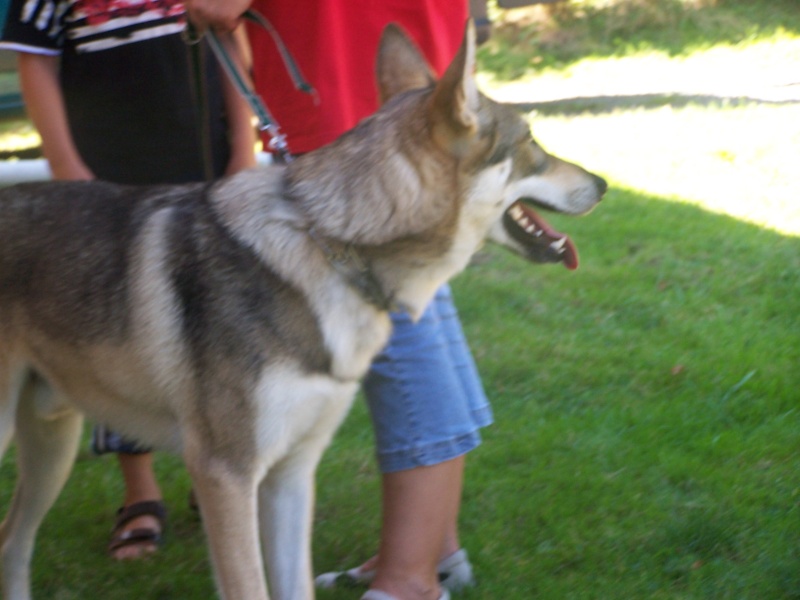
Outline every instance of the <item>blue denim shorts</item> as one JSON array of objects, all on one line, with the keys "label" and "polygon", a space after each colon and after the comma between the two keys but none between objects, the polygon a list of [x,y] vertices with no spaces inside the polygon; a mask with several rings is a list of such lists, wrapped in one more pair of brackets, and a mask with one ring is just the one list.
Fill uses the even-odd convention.
[{"label": "blue denim shorts", "polygon": [[492,413],[473,359],[465,339],[449,287],[444,285],[416,324],[404,313],[392,314],[394,330],[387,347],[376,357],[363,385],[375,431],[377,456],[380,469],[384,473],[437,464],[467,453],[480,444],[479,429],[492,423]]}]

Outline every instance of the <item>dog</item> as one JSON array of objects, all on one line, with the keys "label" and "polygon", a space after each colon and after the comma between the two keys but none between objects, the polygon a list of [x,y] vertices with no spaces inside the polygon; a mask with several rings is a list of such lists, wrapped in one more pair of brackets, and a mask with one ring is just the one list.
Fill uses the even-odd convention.
[{"label": "dog", "polygon": [[129,187],[102,182],[56,182],[23,184],[0,191],[0,449],[16,438],[20,477],[11,506],[0,530],[0,561],[4,599],[30,599],[29,571],[36,530],[64,484],[76,455],[84,414],[146,444],[181,454],[200,504],[219,596],[228,600],[268,600],[267,584],[277,600],[307,600],[314,597],[310,547],[315,468],[351,404],[361,379],[390,334],[389,310],[402,310],[417,318],[440,286],[465,267],[488,235],[530,260],[577,266],[575,246],[540,219],[533,206],[576,215],[591,211],[607,189],[603,179],[546,153],[532,138],[527,124],[516,112],[481,95],[474,84],[475,34],[469,23],[459,54],[439,81],[401,28],[389,26],[382,37],[376,65],[382,108],[335,142],[283,166],[264,166],[209,184]]}]

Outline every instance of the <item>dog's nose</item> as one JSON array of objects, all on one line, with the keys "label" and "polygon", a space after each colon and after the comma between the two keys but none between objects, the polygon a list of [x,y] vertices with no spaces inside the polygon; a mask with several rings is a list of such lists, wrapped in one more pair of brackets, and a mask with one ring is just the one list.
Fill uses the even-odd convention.
[{"label": "dog's nose", "polygon": [[608,188],[608,184],[607,184],[606,180],[599,176],[591,174],[595,185],[598,191],[599,196],[602,197],[606,192]]}]

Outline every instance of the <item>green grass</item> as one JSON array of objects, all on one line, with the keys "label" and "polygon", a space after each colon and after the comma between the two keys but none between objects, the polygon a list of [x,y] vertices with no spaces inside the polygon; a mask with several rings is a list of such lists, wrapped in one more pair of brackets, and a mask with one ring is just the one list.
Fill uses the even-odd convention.
[{"label": "green grass", "polygon": [[0,120],[0,157],[14,157],[30,155],[37,158],[40,154],[40,149],[41,139],[29,120],[22,118]]},{"label": "green grass", "polygon": [[[797,150],[800,146],[800,101],[784,105],[758,101],[736,106],[692,102],[687,105],[677,102],[672,105],[648,107],[641,105],[569,115],[532,115],[531,120],[534,134],[550,151],[574,160],[607,176],[616,185],[659,196],[673,202],[694,204],[707,210],[726,214],[788,234],[800,235],[800,171],[795,166]],[[683,227],[679,226],[672,234],[682,236]]]},{"label": "green grass", "polygon": [[[484,61],[482,76],[499,96],[506,95],[531,117],[535,134],[547,148],[607,176],[612,189],[594,213],[584,218],[551,217],[552,223],[572,236],[581,252],[581,268],[574,273],[555,266],[532,266],[490,247],[453,285],[462,318],[494,408],[496,424],[484,431],[485,444],[469,456],[461,530],[481,584],[464,599],[682,599],[800,600],[800,181],[796,164],[800,135],[800,103],[721,93],[701,96],[657,87],[658,80],[678,81],[688,72],[701,81],[717,69],[798,73],[796,3],[726,2],[704,11],[703,22],[722,23],[715,35],[682,35],[668,46],[666,31],[646,31],[651,47],[634,39],[625,47],[589,39],[598,49],[591,60],[550,48],[541,68],[525,69],[525,83],[508,84],[503,69]],[[34,567],[34,584],[38,599],[182,599],[213,596],[201,527],[186,506],[189,481],[175,458],[160,457],[157,467],[171,511],[167,544],[156,560],[127,565],[112,565],[103,554],[121,486],[113,461],[82,454],[65,491],[42,527]],[[352,566],[375,550],[379,517],[379,478],[372,461],[372,433],[363,403],[358,402],[324,459],[319,475],[314,561],[319,571]],[[8,505],[14,464],[7,459],[0,470],[0,506]],[[662,8],[669,29],[676,3],[636,2],[636,6]],[[320,592],[320,600],[356,599],[357,591]],[[590,26],[576,13],[563,32]],[[615,13],[614,27],[627,23]]]}]

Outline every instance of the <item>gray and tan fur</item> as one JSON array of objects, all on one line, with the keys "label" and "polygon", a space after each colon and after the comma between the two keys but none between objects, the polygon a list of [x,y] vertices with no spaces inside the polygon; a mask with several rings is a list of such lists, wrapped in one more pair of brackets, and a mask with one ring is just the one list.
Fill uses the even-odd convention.
[{"label": "gray and tan fur", "polygon": [[[16,439],[20,476],[12,504],[0,530],[0,575],[5,600],[30,600],[30,563],[36,530],[68,476],[78,446],[83,414],[155,447],[179,453],[185,460],[202,512],[220,597],[229,600],[267,600],[269,591],[278,600],[313,599],[310,547],[314,472],[319,459],[349,407],[360,380],[390,334],[389,306],[419,315],[437,288],[464,267],[491,227],[516,200],[526,197],[556,210],[576,214],[591,210],[605,190],[603,180],[547,155],[534,143],[522,118],[479,94],[473,82],[474,34],[469,26],[461,52],[437,84],[418,52],[398,28],[388,28],[377,64],[384,108],[333,144],[283,167],[263,167],[208,185],[129,188],[101,182],[28,184],[0,191],[0,449]],[[533,259],[536,245],[528,247],[517,238],[503,240]]]}]

